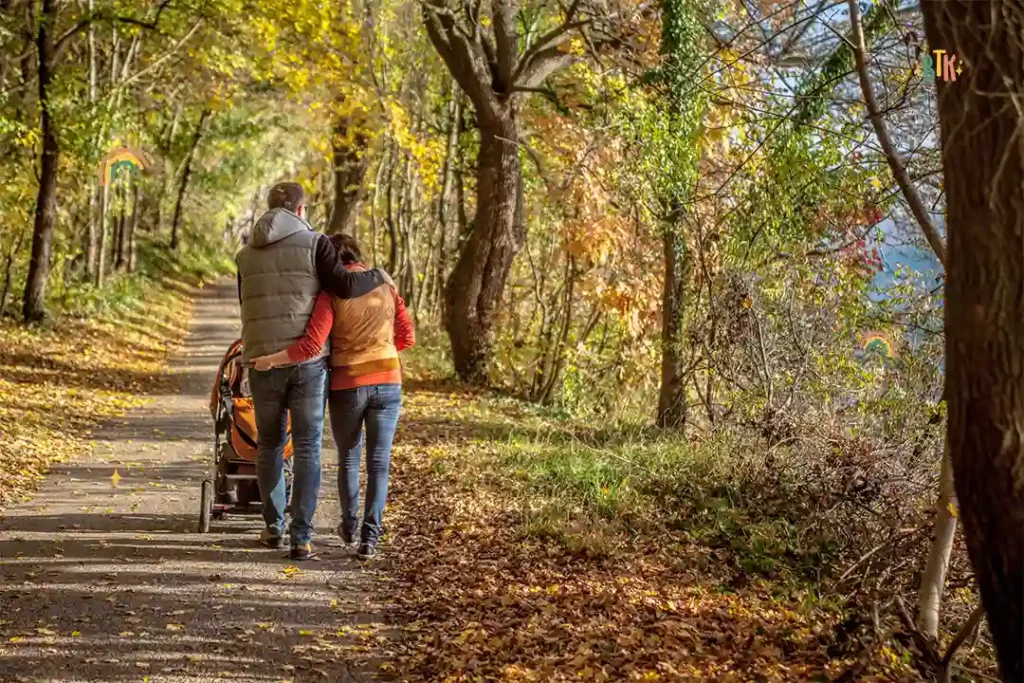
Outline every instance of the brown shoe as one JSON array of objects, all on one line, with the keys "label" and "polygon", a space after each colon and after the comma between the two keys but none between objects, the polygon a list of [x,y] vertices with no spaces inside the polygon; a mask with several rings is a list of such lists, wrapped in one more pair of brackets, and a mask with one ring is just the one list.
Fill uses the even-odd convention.
[{"label": "brown shoe", "polygon": [[307,542],[308,543],[292,545],[289,556],[292,560],[301,561],[312,559],[317,555],[313,548],[312,544]]},{"label": "brown shoe", "polygon": [[283,548],[284,542],[284,538],[280,533],[276,532],[269,528],[264,528],[260,534],[259,541],[262,546],[272,549],[279,549]]}]

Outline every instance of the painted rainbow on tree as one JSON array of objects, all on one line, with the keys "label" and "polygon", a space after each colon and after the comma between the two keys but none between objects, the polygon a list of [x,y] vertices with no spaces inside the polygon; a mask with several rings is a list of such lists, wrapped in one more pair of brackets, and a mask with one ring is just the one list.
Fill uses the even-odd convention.
[{"label": "painted rainbow on tree", "polygon": [[101,186],[109,186],[117,176],[124,172],[135,173],[146,168],[142,155],[136,151],[126,147],[118,147],[113,150],[102,159],[99,168],[100,182]]},{"label": "painted rainbow on tree", "polygon": [[888,338],[883,333],[876,331],[872,331],[863,334],[862,339],[861,346],[863,350],[868,352],[875,351],[879,352],[886,357],[893,357],[892,345]]}]

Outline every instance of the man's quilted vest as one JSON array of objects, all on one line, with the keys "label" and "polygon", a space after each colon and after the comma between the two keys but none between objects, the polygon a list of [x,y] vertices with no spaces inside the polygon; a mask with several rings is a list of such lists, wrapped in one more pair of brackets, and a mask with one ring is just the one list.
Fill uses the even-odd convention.
[{"label": "man's quilted vest", "polygon": [[[305,220],[285,209],[274,209],[263,215],[254,227],[249,244],[237,252],[236,261],[241,279],[241,303],[243,358],[247,362],[254,358],[283,350],[302,337],[320,289],[315,263],[316,242],[320,235],[314,231]],[[318,357],[327,355],[326,345]]]}]

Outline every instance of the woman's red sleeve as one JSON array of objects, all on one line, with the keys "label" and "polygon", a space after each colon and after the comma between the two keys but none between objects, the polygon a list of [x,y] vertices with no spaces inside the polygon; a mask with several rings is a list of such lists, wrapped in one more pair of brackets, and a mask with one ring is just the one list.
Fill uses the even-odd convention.
[{"label": "woman's red sleeve", "polygon": [[295,364],[316,357],[320,352],[329,335],[334,323],[334,311],[331,295],[326,291],[321,291],[316,299],[312,313],[305,329],[304,336],[287,348],[288,359]]},{"label": "woman's red sleeve", "polygon": [[410,348],[415,345],[415,332],[413,323],[402,297],[395,291],[396,306],[395,313],[395,322],[394,329],[396,350],[401,351]]}]

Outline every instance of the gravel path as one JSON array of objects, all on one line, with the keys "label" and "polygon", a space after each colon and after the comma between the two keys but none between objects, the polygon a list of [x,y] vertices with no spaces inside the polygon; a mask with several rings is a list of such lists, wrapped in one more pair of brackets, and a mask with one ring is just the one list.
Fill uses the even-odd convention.
[{"label": "gravel path", "polygon": [[111,425],[98,439],[96,453],[57,467],[30,501],[8,509],[0,522],[0,681],[154,681],[169,682],[367,681],[384,655],[388,634],[380,625],[384,608],[378,601],[387,579],[362,565],[329,534],[337,521],[335,449],[329,438],[324,443],[325,474],[316,524],[320,561],[292,564],[281,551],[264,550],[254,543],[262,523],[256,517],[215,521],[210,535],[196,534],[201,479],[210,462],[213,430],[206,403],[218,361],[239,331],[234,282],[223,282],[199,292],[189,337],[172,367],[177,379],[177,394],[155,396],[152,404]]}]

